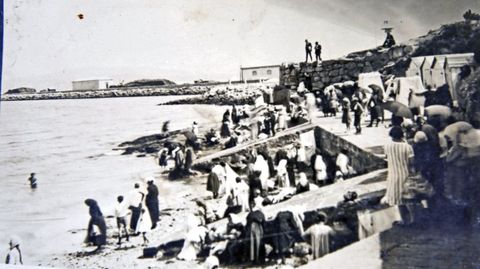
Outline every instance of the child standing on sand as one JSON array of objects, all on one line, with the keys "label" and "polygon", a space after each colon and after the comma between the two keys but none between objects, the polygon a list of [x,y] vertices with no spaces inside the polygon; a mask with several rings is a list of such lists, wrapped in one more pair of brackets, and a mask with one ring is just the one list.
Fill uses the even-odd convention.
[{"label": "child standing on sand", "polygon": [[127,229],[127,216],[129,212],[128,210],[128,206],[123,196],[118,196],[117,199],[118,203],[115,208],[115,215],[117,223],[118,233],[118,242],[117,244],[121,245],[122,233],[122,226],[126,237],[126,241],[129,241],[129,235]]}]

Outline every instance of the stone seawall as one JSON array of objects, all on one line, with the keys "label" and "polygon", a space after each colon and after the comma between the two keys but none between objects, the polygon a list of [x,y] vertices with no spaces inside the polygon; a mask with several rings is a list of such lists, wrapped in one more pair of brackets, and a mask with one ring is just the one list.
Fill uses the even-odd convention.
[{"label": "stone seawall", "polygon": [[[358,174],[362,174],[381,169],[386,168],[387,164],[385,160],[369,152],[364,150],[344,139],[319,127],[303,129],[300,133],[307,132],[313,129],[315,138],[316,146],[322,155],[330,156],[331,158],[335,158],[342,149],[347,150],[347,154],[351,161],[351,165]],[[262,149],[266,149],[269,153],[270,156],[274,156],[277,150],[280,148],[293,143],[296,141],[297,135],[295,134],[288,134],[283,136],[269,140],[264,143],[260,143],[248,148],[237,151],[231,154],[227,154],[207,162],[197,162],[194,166],[194,168],[202,171],[206,171],[213,166],[213,162],[218,161],[223,161],[228,162],[233,154],[245,154],[253,148]]]},{"label": "stone seawall", "polygon": [[356,81],[360,73],[365,73],[375,71],[380,71],[386,74],[391,73],[398,75],[404,73],[409,62],[410,56],[414,49],[412,46],[404,45],[399,45],[388,49],[379,47],[374,49],[352,53],[343,58],[332,60],[327,60],[320,63],[315,62],[311,63],[303,63],[282,65],[280,69],[280,84],[289,87],[296,87],[302,81],[306,81],[305,74],[309,75],[311,79],[312,87],[314,91],[322,90],[326,87],[331,84],[349,80]]},{"label": "stone seawall", "polygon": [[336,156],[343,148],[348,152],[347,156],[349,157],[351,164],[350,164],[353,168],[358,174],[362,174],[380,169],[386,168],[387,164],[385,160],[361,148],[332,133],[331,133],[320,127],[316,127],[314,130],[315,134],[316,145],[319,150],[324,154],[331,156]]}]

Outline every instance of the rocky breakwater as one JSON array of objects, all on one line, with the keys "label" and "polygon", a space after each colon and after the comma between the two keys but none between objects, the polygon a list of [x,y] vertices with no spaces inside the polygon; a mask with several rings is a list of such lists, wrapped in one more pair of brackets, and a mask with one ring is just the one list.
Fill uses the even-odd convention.
[{"label": "rocky breakwater", "polygon": [[137,157],[144,157],[148,154],[157,154],[160,150],[164,148],[166,143],[170,143],[173,141],[184,143],[186,139],[184,133],[188,130],[184,129],[179,129],[181,130],[176,130],[158,134],[154,134],[140,137],[132,141],[127,141],[120,144],[114,149],[123,151],[122,155],[138,154]]},{"label": "rocky breakwater", "polygon": [[293,64],[282,65],[280,69],[280,84],[289,87],[296,87],[300,82],[311,83],[313,91],[322,90],[331,84],[350,80],[357,81],[359,73],[366,73],[375,71],[379,71],[385,74],[394,73],[398,75],[405,72],[409,62],[410,56],[414,49],[411,45],[399,45],[388,49],[387,48],[379,47],[373,49],[352,53],[342,58],[320,62]]},{"label": "rocky breakwater", "polygon": [[194,86],[190,87],[174,86],[166,86],[162,87],[125,87],[113,88],[102,90],[80,91],[66,91],[25,94],[5,94],[1,96],[1,101],[13,101],[36,100],[67,99],[77,99],[100,98],[129,97],[154,96],[181,95],[201,95],[207,91],[207,87]]},{"label": "rocky breakwater", "polygon": [[227,86],[223,85],[210,88],[203,94],[198,96],[171,101],[164,103],[158,105],[168,105],[191,104],[203,104],[226,105],[252,105],[255,103],[255,99],[259,97],[262,93],[266,86],[259,83],[244,85]]}]

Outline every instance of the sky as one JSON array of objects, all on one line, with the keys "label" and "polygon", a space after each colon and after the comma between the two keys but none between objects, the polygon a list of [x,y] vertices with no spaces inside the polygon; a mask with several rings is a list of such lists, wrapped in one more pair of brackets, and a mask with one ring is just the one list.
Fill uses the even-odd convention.
[{"label": "sky", "polygon": [[383,42],[384,34],[381,30],[386,20],[394,30],[393,34],[398,41],[404,41],[425,34],[431,29],[435,29],[443,24],[462,20],[462,15],[468,8],[480,13],[480,1],[475,0],[250,0],[83,0],[10,0],[4,2],[4,41],[2,83],[2,92],[15,87],[32,87],[38,89],[53,88],[61,90],[70,89],[73,80],[109,78],[117,82],[147,78],[166,78],[178,83],[191,82],[197,79],[226,81],[239,79],[240,66],[271,65],[304,60],[304,40],[319,41],[322,46],[322,59],[328,59],[340,57],[351,52],[375,47]]}]

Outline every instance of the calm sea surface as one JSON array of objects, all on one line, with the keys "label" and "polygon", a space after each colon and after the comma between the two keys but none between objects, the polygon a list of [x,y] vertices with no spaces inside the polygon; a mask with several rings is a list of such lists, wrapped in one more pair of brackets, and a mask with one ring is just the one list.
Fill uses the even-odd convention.
[{"label": "calm sea surface", "polygon": [[[83,239],[84,231],[73,235],[69,231],[85,228],[88,221],[88,209],[82,202],[87,198],[97,199],[103,211],[110,211],[114,200],[117,195],[126,193],[141,176],[158,173],[158,168],[155,164],[153,158],[138,158],[134,156],[122,156],[120,151],[113,150],[119,143],[142,136],[160,132],[162,124],[165,120],[171,120],[171,130],[188,127],[195,120],[201,124],[212,124],[220,122],[224,108],[216,106],[191,105],[175,106],[157,106],[158,103],[174,99],[179,97],[138,97],[128,98],[4,102],[0,104],[0,259],[3,260],[10,234],[18,234],[22,240],[23,251],[28,264],[44,260],[50,254],[76,250]],[[35,191],[31,191],[27,180],[31,172],[36,172],[40,187]],[[162,195],[160,202],[164,205],[169,203],[168,195]]]}]

